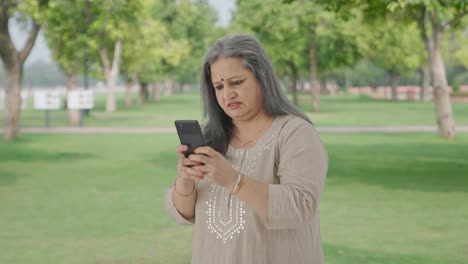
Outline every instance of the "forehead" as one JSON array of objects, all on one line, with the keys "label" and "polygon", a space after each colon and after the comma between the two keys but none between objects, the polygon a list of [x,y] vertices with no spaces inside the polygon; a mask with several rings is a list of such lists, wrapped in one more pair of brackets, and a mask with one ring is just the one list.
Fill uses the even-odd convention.
[{"label": "forehead", "polygon": [[215,82],[219,81],[222,79],[226,80],[234,76],[244,75],[250,73],[242,64],[242,59],[238,57],[221,57],[212,64],[210,68],[212,81]]}]

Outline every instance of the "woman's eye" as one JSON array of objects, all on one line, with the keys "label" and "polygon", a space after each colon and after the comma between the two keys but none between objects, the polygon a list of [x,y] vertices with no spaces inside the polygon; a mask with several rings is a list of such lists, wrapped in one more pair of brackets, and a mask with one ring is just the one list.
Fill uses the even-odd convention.
[{"label": "woman's eye", "polygon": [[215,86],[215,89],[218,90],[224,89],[223,88],[223,86],[221,85]]},{"label": "woman's eye", "polygon": [[236,85],[240,85],[243,81],[244,80],[238,80],[240,81],[235,81],[231,84],[238,86]]}]

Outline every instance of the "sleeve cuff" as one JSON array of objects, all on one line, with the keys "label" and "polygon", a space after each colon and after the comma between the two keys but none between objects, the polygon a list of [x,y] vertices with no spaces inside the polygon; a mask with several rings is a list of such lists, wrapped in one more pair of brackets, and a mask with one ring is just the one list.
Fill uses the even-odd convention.
[{"label": "sleeve cuff", "polygon": [[165,194],[164,205],[166,213],[178,224],[183,225],[190,225],[195,223],[195,217],[192,217],[194,218],[188,220],[183,217],[176,208],[173,203],[172,196],[174,189],[174,185],[172,185],[166,192]]}]

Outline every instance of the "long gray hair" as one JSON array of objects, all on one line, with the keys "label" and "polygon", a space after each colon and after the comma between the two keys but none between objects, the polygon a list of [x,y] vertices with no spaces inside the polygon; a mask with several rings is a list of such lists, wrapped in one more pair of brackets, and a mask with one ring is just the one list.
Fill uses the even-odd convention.
[{"label": "long gray hair", "polygon": [[275,116],[291,114],[299,117],[311,123],[310,119],[293,104],[288,99],[282,89],[271,62],[263,47],[257,39],[251,36],[242,34],[227,35],[217,41],[206,54],[202,70],[200,87],[203,100],[203,116],[208,119],[203,129],[206,144],[222,154],[226,153],[233,130],[233,125],[232,120],[223,110],[218,104],[211,77],[211,65],[221,57],[238,57],[242,59],[243,66],[252,72],[260,84],[263,95],[263,106],[267,115],[271,116]]}]

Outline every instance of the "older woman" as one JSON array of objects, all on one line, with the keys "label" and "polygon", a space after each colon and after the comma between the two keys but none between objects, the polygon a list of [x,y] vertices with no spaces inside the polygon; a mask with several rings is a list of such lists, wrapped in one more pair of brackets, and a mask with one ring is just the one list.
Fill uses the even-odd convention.
[{"label": "older woman", "polygon": [[287,98],[281,89],[270,60],[261,44],[253,37],[246,35],[230,35],[219,40],[208,52],[204,61],[201,79],[201,92],[203,100],[203,112],[208,121],[202,129],[207,146],[196,149],[194,153],[187,158],[182,154],[188,147],[180,144],[176,149],[180,156],[177,168],[177,176],[174,184],[165,194],[165,207],[168,215],[180,224],[194,224],[192,264],[263,263],[323,263],[318,207],[320,195],[323,189],[328,165],[327,153],[316,130],[307,116],[296,108]]}]

